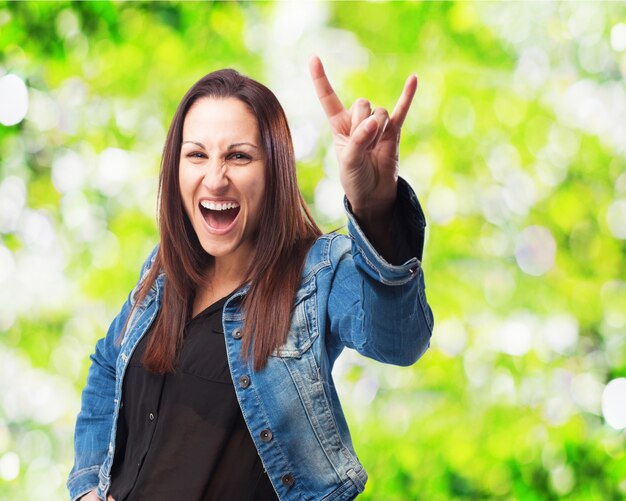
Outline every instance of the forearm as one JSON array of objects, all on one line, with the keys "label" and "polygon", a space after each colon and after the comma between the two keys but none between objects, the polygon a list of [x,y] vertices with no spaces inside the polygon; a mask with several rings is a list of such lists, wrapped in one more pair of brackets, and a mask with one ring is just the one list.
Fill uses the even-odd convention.
[{"label": "forearm", "polygon": [[[401,265],[391,265],[375,252],[370,243],[359,235],[360,228],[355,227],[356,232],[352,236],[352,251],[344,254],[335,268],[328,306],[331,336],[339,338],[343,346],[354,349],[364,356],[383,362],[398,365],[409,365],[415,362],[428,347],[432,328],[432,313],[426,301],[423,274],[418,260],[414,258]],[[346,241],[335,240],[333,246],[344,246]]]},{"label": "forearm", "polygon": [[114,408],[115,379],[100,365],[102,361],[97,359],[99,349],[95,353],[92,357],[92,364],[89,371],[87,383],[82,395],[81,410],[77,417],[74,440],[75,444],[74,464],[67,483],[71,499],[78,499],[97,487],[99,482],[99,471],[107,456],[110,432],[112,424]]},{"label": "forearm", "polygon": [[329,304],[331,332],[339,336],[343,345],[355,349],[362,354],[380,361],[400,365],[409,365],[419,358],[428,347],[433,325],[432,312],[427,302],[421,260],[424,241],[424,216],[416,196],[405,181],[399,179],[397,196],[389,231],[393,248],[390,260],[386,257],[352,212],[347,200],[348,227],[351,239],[351,251],[343,254],[336,267]]},{"label": "forearm", "polygon": [[400,265],[413,258],[422,259],[425,233],[425,218],[418,200],[413,191],[405,180],[399,178],[395,201],[391,206],[383,210],[368,210],[364,208],[353,207],[346,198],[346,212],[353,217],[358,228],[380,256],[393,265]]},{"label": "forearm", "polygon": [[365,209],[353,209],[348,201],[348,206],[352,211],[352,213],[367,238],[379,254],[389,263],[395,264],[395,255],[393,241],[391,232],[394,209],[393,205],[385,211],[369,211]]},{"label": "forearm", "polygon": [[98,487],[100,468],[105,461],[108,453],[110,435],[115,411],[116,360],[119,346],[117,340],[130,310],[130,299],[128,299],[118,316],[113,321],[105,338],[99,340],[92,355],[86,383],[81,396],[81,408],[76,421],[74,440],[74,464],[67,482],[71,500],[76,500]]}]

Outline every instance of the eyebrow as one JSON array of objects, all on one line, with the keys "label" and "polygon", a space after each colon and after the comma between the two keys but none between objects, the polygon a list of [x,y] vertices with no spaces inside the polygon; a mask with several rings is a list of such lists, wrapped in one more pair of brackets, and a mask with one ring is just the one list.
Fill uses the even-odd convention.
[{"label": "eyebrow", "polygon": [[181,144],[184,145],[189,143],[190,144],[194,144],[204,149],[206,149],[206,148],[202,143],[194,141],[185,141]]},{"label": "eyebrow", "polygon": [[249,146],[255,149],[259,149],[257,148],[259,147],[254,144],[247,142],[241,142],[239,143],[234,143],[230,145],[229,144],[228,150],[231,150],[238,147],[243,146]]},{"label": "eyebrow", "polygon": [[[238,147],[243,146],[249,146],[255,149],[258,149],[258,146],[248,142],[242,142],[238,143],[234,143],[229,145],[227,149],[229,151]],[[188,143],[196,145],[206,150],[206,146],[200,142],[192,141],[184,141],[182,144],[184,145]]]}]

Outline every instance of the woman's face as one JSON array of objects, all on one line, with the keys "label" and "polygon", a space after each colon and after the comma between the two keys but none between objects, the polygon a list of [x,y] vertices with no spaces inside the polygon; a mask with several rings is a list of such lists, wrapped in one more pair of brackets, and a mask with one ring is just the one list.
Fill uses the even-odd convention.
[{"label": "woman's face", "polygon": [[192,105],[184,120],[179,168],[179,178],[181,194],[185,210],[204,250],[215,258],[216,269],[223,265],[244,271],[251,256],[258,228],[265,185],[265,159],[256,118],[242,101],[234,98],[201,98]]}]

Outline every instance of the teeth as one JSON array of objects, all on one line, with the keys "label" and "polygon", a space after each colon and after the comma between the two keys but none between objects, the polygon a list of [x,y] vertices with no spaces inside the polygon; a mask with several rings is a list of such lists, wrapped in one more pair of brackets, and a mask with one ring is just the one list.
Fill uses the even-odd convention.
[{"label": "teeth", "polygon": [[217,211],[221,211],[235,208],[239,207],[239,204],[235,202],[214,202],[205,200],[200,202],[200,205],[206,209],[211,210]]}]

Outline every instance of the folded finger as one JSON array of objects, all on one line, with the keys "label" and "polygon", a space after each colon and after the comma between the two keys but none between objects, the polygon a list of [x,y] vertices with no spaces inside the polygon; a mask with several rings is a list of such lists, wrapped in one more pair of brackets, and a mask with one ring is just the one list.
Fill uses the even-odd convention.
[{"label": "folded finger", "polygon": [[372,141],[368,146],[368,148],[373,149],[378,143],[380,139],[384,133],[390,120],[390,118],[387,110],[383,108],[376,108],[372,114],[372,117],[376,120],[377,124],[377,131]]},{"label": "folded finger", "polygon": [[365,99],[361,98],[356,101],[352,107],[351,112],[351,127],[350,134],[354,133],[354,132],[361,122],[369,117],[372,113],[371,106],[370,102]]}]

